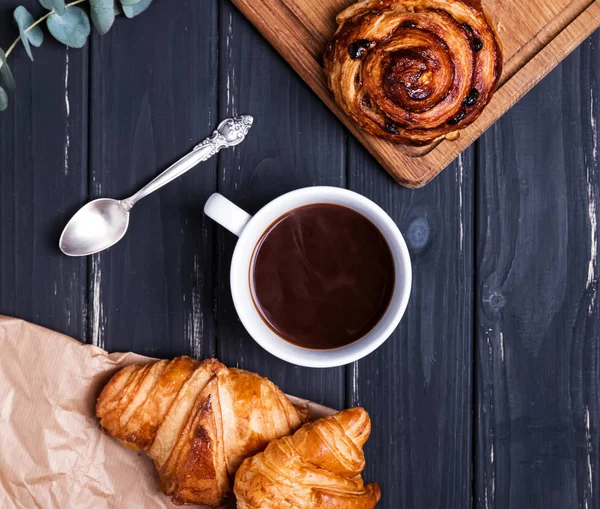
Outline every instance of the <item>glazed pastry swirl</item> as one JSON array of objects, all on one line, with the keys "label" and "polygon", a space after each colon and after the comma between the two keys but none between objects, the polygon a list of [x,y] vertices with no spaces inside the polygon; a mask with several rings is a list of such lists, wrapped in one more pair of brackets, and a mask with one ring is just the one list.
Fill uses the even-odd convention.
[{"label": "glazed pastry swirl", "polygon": [[443,137],[452,138],[452,134],[473,122],[489,102],[498,83],[502,68],[502,56],[499,41],[480,4],[473,0],[363,0],[346,9],[337,17],[338,31],[329,45],[325,57],[325,69],[330,87],[338,104],[364,129],[374,135],[402,144],[425,145]]}]

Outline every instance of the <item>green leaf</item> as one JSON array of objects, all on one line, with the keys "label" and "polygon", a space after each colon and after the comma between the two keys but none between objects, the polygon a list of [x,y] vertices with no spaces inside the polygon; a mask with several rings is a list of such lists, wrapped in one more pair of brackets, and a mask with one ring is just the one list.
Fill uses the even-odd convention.
[{"label": "green leaf", "polygon": [[90,33],[90,24],[88,16],[81,8],[76,6],[68,8],[63,16],[54,13],[49,16],[47,20],[47,27],[51,34],[60,42],[70,47],[76,48],[80,48],[84,46]]},{"label": "green leaf", "polygon": [[0,77],[5,86],[10,90],[15,90],[16,86],[12,73],[8,65],[4,51],[0,47]]},{"label": "green leaf", "polygon": [[5,91],[1,86],[0,88],[0,111],[4,111],[7,109],[8,105],[8,97]]},{"label": "green leaf", "polygon": [[43,42],[43,32],[40,26],[35,26],[27,32],[27,37],[29,41],[32,45],[36,47],[40,47]]},{"label": "green leaf", "polygon": [[64,15],[65,9],[65,0],[39,0],[41,5],[48,10],[53,10],[60,16]]},{"label": "green leaf", "polygon": [[109,31],[115,19],[114,0],[90,0],[90,6],[91,18],[99,33],[104,34]]},{"label": "green leaf", "polygon": [[122,8],[124,13],[128,18],[132,18],[136,16],[147,9],[153,0],[141,0],[134,5],[127,5],[123,4]]},{"label": "green leaf", "polygon": [[125,5],[130,6],[134,5],[140,2],[142,0],[120,0],[120,3],[125,6]]},{"label": "green leaf", "polygon": [[25,32],[35,21],[31,14],[22,6],[20,6],[15,9],[13,16],[15,22],[19,29],[20,36],[24,47],[30,59],[33,61],[33,57],[30,46],[30,43],[38,48],[42,44],[43,38],[43,33],[40,27],[36,26],[28,32]]},{"label": "green leaf", "polygon": [[60,16],[63,16],[65,13],[65,1],[63,0],[51,0],[53,7],[54,11]]},{"label": "green leaf", "polygon": [[27,28],[29,19],[33,19],[30,13],[22,6],[18,6],[15,10],[13,14],[13,18],[15,23],[18,27],[22,43],[25,49],[27,54],[32,61],[34,60],[30,46],[29,39],[24,31]]},{"label": "green leaf", "polygon": [[52,0],[52,3],[55,11],[59,16],[63,16],[65,12],[65,1],[63,0]]}]

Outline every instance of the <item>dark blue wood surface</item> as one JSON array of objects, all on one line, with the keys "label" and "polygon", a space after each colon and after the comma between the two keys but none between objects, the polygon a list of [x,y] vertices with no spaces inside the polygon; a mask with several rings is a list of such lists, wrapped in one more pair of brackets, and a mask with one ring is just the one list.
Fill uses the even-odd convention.
[{"label": "dark blue wood surface", "polygon": [[[227,0],[158,2],[135,20],[120,19],[106,36],[93,35],[86,49],[67,50],[48,38],[31,64],[21,48],[10,57],[18,88],[0,122],[0,312],[29,320],[105,348],[166,357],[187,354],[202,357],[216,355],[227,364],[254,370],[271,378],[286,391],[338,408],[362,404],[372,415],[373,431],[367,447],[367,479],[383,486],[382,508],[391,509],[548,509],[600,509],[600,320],[597,211],[600,189],[597,123],[600,112],[600,36],[597,32],[444,172],[424,189],[408,190],[396,185]],[[373,355],[345,368],[317,370],[294,367],[268,355],[249,338],[236,316],[229,290],[229,263],[236,238],[202,217],[203,202],[217,190],[252,213],[283,192],[310,185],[346,186],[374,200],[391,215],[405,235],[414,265],[413,293],[405,318],[394,335]],[[126,238],[113,249],[85,260],[65,258],[56,247],[64,221],[84,202],[98,196],[125,197],[209,134],[221,118],[235,113],[250,113],[257,119],[248,141],[189,173],[137,206]],[[5,49],[15,36],[11,13],[17,2],[0,1],[0,45]],[[21,1],[33,12],[41,11],[35,0]]]}]

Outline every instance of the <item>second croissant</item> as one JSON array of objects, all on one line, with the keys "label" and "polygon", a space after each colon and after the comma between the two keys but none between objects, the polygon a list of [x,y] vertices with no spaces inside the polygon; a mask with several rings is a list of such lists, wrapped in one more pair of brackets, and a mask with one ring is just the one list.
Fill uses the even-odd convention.
[{"label": "second croissant", "polygon": [[364,484],[361,474],[366,465],[362,448],[370,434],[370,418],[363,408],[352,408],[305,425],[293,435],[272,441],[263,452],[244,460],[236,475],[234,488],[238,509],[324,509],[328,508],[351,509],[373,509],[380,498],[380,489],[376,483]]}]

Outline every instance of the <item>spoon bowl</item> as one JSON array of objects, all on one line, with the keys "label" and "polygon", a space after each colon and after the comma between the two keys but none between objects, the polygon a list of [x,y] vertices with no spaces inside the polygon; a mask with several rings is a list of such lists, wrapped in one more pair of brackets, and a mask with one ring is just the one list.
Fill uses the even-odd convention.
[{"label": "spoon bowl", "polygon": [[102,251],[112,246],[122,239],[128,228],[130,211],[137,202],[182,175],[201,162],[205,161],[217,154],[221,149],[238,145],[244,140],[253,123],[253,118],[247,114],[223,120],[212,135],[205,139],[192,150],[132,196],[122,200],[104,198],[95,200],[87,204],[78,211],[67,224],[59,240],[59,246],[62,252],[69,256],[86,256]]},{"label": "spoon bowl", "polygon": [[122,239],[127,230],[129,222],[129,212],[121,201],[105,198],[91,201],[83,207],[73,216],[64,229],[59,241],[59,246],[62,252],[69,256],[84,256],[94,254],[110,247]]}]

